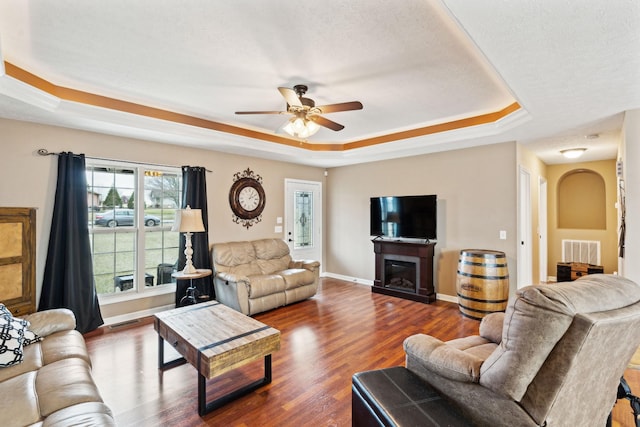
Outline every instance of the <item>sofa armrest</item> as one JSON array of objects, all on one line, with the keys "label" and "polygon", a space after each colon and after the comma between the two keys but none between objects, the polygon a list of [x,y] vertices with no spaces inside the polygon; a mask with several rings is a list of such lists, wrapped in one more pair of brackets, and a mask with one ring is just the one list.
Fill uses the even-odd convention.
[{"label": "sofa armrest", "polygon": [[223,272],[217,272],[214,277],[214,283],[216,300],[246,315],[250,315],[249,310],[250,279],[246,276]]},{"label": "sofa armrest", "polygon": [[76,320],[75,316],[71,310],[64,308],[57,309],[51,309],[33,313],[25,316],[22,318],[30,322],[30,327],[29,329],[39,336],[44,337],[60,331],[72,330],[76,328]]},{"label": "sofa armrest", "polygon": [[420,360],[424,367],[433,372],[452,380],[464,382],[479,382],[480,372],[480,368],[484,360],[474,355],[456,348],[438,339],[428,335],[422,334],[417,334],[406,338],[403,344],[406,354]]},{"label": "sofa armrest", "polygon": [[292,260],[289,265],[289,268],[303,268],[308,270],[314,272],[319,269],[320,263],[319,261],[311,260]]},{"label": "sofa armrest", "polygon": [[224,272],[217,272],[216,277],[225,282],[229,282],[238,283],[242,282],[248,285],[250,284],[250,280],[247,276]]},{"label": "sofa armrest", "polygon": [[496,312],[495,313],[491,313],[484,317],[481,322],[479,328],[479,335],[484,338],[494,343],[499,344],[502,340],[502,335],[505,312]]}]

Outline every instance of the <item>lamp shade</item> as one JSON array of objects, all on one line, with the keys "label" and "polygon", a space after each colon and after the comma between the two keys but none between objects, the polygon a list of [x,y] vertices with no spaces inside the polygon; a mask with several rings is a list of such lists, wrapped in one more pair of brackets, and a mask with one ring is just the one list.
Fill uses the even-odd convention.
[{"label": "lamp shade", "polygon": [[190,232],[190,233],[199,232],[205,232],[205,230],[202,218],[202,213],[201,209],[191,209],[189,205],[185,209],[177,210],[172,230],[185,233]]}]

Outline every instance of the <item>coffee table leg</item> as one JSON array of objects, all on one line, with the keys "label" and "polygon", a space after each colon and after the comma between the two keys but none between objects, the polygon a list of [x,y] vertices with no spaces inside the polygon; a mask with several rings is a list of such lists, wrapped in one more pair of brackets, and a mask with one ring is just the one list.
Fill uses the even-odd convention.
[{"label": "coffee table leg", "polygon": [[271,360],[271,354],[264,356],[264,377],[229,393],[211,402],[207,403],[206,392],[206,384],[207,378],[199,372],[198,377],[198,410],[200,417],[218,408],[267,384],[271,383],[272,379]]},{"label": "coffee table leg", "polygon": [[183,357],[164,363],[164,339],[158,334],[158,367],[160,370],[164,370],[172,368],[186,363],[186,359]]}]

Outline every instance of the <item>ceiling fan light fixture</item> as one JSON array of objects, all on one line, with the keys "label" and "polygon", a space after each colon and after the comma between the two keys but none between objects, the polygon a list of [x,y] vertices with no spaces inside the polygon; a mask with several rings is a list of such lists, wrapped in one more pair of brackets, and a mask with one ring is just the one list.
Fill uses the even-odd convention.
[{"label": "ceiling fan light fixture", "polygon": [[583,155],[586,150],[586,148],[571,148],[573,149],[569,149],[561,150],[560,153],[566,158],[573,159],[578,158]]},{"label": "ceiling fan light fixture", "polygon": [[286,133],[292,136],[300,138],[306,138],[315,134],[321,128],[317,124],[312,121],[299,117],[292,117],[288,122],[283,128]]}]

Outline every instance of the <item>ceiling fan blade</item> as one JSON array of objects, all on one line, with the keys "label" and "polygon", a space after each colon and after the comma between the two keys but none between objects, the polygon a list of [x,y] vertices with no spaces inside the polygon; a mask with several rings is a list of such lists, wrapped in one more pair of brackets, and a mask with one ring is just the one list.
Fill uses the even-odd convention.
[{"label": "ceiling fan blade", "polygon": [[287,112],[283,111],[238,111],[234,113],[240,115],[253,114],[287,114]]},{"label": "ceiling fan blade", "polygon": [[295,91],[289,88],[283,87],[279,87],[278,89],[282,95],[285,99],[288,105],[293,106],[299,107],[303,107],[303,105],[297,95]]},{"label": "ceiling fan blade", "polygon": [[348,102],[332,104],[322,106],[314,107],[318,109],[323,113],[330,113],[335,112],[355,110],[359,110],[363,108],[362,102],[357,101],[351,101],[353,102]]},{"label": "ceiling fan blade", "polygon": [[311,115],[307,118],[321,126],[328,128],[335,131],[339,131],[345,128],[344,127],[344,126],[338,123],[332,121],[321,116],[317,115]]}]

